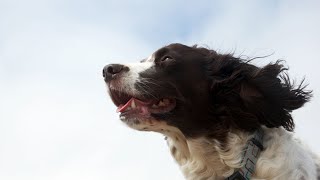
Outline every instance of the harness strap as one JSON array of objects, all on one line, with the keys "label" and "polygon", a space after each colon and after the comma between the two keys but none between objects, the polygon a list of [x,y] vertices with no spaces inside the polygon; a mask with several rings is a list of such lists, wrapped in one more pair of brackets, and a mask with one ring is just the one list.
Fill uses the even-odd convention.
[{"label": "harness strap", "polygon": [[251,177],[254,172],[256,163],[261,151],[263,150],[263,130],[260,128],[254,132],[254,137],[249,140],[244,150],[243,160],[242,158],[241,163],[243,166],[232,174],[230,177],[226,178],[226,180],[250,180]]}]

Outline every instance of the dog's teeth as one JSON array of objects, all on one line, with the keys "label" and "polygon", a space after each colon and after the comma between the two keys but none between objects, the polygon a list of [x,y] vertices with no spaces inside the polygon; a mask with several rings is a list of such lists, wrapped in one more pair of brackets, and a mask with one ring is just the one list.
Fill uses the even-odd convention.
[{"label": "dog's teeth", "polygon": [[158,105],[159,106],[166,106],[166,104],[161,100]]},{"label": "dog's teeth", "polygon": [[155,103],[154,105],[153,103],[152,108],[158,108],[158,107]]},{"label": "dog's teeth", "polygon": [[131,104],[131,108],[134,109],[136,108],[136,105],[134,100],[132,100]]},{"label": "dog's teeth", "polygon": [[169,99],[163,99],[164,104],[168,105],[170,103]]}]

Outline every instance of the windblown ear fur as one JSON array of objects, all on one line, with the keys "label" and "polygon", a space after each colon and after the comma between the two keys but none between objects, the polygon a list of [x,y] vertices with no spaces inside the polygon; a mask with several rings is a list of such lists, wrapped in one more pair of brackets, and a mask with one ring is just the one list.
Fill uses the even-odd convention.
[{"label": "windblown ear fur", "polygon": [[209,80],[211,81],[211,89],[213,109],[211,113],[218,114],[220,119],[232,124],[237,128],[239,128],[251,131],[263,125],[270,128],[283,126],[287,131],[294,131],[294,123],[291,114],[292,111],[301,107],[311,98],[311,91],[306,91],[302,81],[297,87],[292,83],[281,61],[269,64],[261,68],[257,67],[237,58],[235,58],[230,55],[220,55],[210,58],[208,73]]}]

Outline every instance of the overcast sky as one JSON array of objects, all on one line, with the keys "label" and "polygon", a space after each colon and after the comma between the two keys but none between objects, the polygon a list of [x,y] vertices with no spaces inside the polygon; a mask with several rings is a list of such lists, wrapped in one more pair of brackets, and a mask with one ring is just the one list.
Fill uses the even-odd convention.
[{"label": "overcast sky", "polygon": [[182,180],[183,178],[167,147],[163,137],[159,134],[138,132],[128,128],[118,120],[115,107],[109,100],[101,73],[103,66],[109,63],[134,62],[146,57],[161,46],[174,42],[205,45],[221,52],[233,52],[251,57],[274,54],[270,57],[255,62],[262,65],[280,59],[285,59],[290,69],[289,74],[298,81],[305,77],[314,93],[313,100],[303,108],[293,113],[297,125],[296,134],[316,152],[320,155],[319,130],[320,123],[318,115],[320,102],[320,57],[320,1],[279,0],[259,1],[201,1],[168,0],[154,1],[139,0],[135,1],[87,0],[0,0],[0,180],[122,180],[126,179],[137,180]]}]

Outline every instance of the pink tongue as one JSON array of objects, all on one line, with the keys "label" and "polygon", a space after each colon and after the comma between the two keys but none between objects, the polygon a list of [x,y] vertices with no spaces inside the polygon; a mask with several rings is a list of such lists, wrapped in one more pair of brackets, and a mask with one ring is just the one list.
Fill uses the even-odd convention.
[{"label": "pink tongue", "polygon": [[117,107],[117,112],[122,112],[126,109],[131,106],[131,103],[134,98],[131,98],[124,106],[123,104],[119,105],[118,109]]},{"label": "pink tongue", "polygon": [[141,112],[141,114],[146,114],[148,113],[148,109],[147,104],[148,106],[151,102],[152,101],[148,102],[144,102],[140,100],[133,98],[131,98],[125,105],[121,104],[117,109],[117,113],[118,112],[122,113],[123,112],[129,107],[131,107],[131,104],[134,99],[137,108],[140,108]]}]

